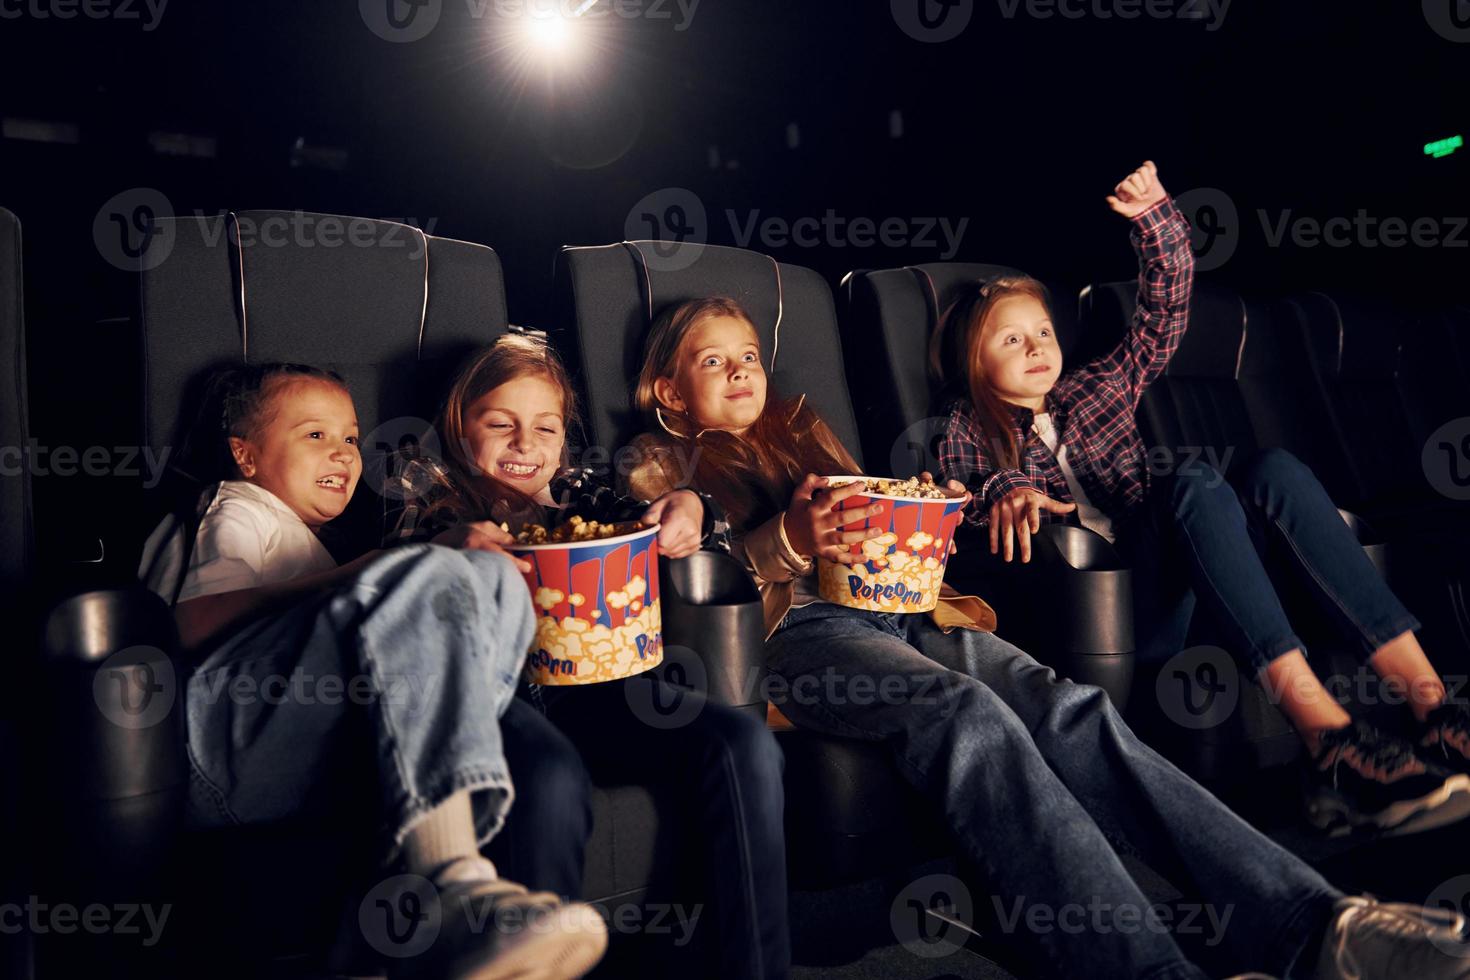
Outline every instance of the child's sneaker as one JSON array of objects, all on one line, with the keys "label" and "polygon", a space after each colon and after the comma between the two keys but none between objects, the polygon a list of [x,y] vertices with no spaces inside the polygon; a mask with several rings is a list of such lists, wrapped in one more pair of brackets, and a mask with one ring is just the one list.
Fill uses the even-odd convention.
[{"label": "child's sneaker", "polygon": [[1413,978],[1417,980],[1463,980],[1470,977],[1470,944],[1466,943],[1464,918],[1457,913],[1404,904],[1378,902],[1370,896],[1345,897],[1336,903],[1319,952],[1315,980],[1376,980],[1380,978]]},{"label": "child's sneaker", "polygon": [[1381,832],[1417,832],[1452,823],[1466,816],[1464,806],[1446,806],[1470,793],[1470,777],[1452,771],[1422,756],[1409,741],[1382,733],[1365,722],[1359,721],[1344,728],[1322,732],[1320,753],[1307,764],[1306,810],[1309,823],[1335,837],[1361,828]]},{"label": "child's sneaker", "polygon": [[595,966],[606,950],[608,937],[605,922],[592,907],[581,903],[564,903],[550,892],[530,893],[523,886],[484,873],[490,862],[464,857],[435,876],[432,885],[437,892],[438,928],[430,946],[413,956],[392,963],[389,974],[392,980],[427,977],[465,980],[574,980]]},{"label": "child's sneaker", "polygon": [[1423,724],[1423,734],[1419,742],[1422,753],[1457,773],[1470,774],[1470,704],[1463,702],[1446,702],[1432,711]]}]

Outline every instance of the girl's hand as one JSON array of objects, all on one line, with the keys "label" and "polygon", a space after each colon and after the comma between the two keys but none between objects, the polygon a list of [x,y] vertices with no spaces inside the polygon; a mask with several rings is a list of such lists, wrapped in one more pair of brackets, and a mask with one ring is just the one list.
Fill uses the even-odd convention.
[{"label": "girl's hand", "polygon": [[656,499],[640,519],[645,524],[659,523],[658,545],[661,553],[672,560],[687,557],[699,551],[704,517],[704,505],[700,497],[692,491],[686,489],[673,491]]},{"label": "girl's hand", "polygon": [[1145,161],[1143,165],[1116,185],[1113,194],[1107,197],[1107,202],[1114,211],[1130,219],[1137,216],[1165,198],[1167,194],[1157,177],[1157,166],[1151,161]]},{"label": "girl's hand", "polygon": [[[945,488],[954,492],[966,492],[965,486],[959,481],[951,479],[944,484]],[[932,473],[928,471],[922,471],[919,477],[920,481],[926,483],[934,483],[935,481]],[[948,555],[954,555],[957,551],[957,547],[952,537],[948,549]]]},{"label": "girl's hand", "polygon": [[507,548],[515,543],[514,536],[493,521],[479,521],[459,524],[434,537],[431,543],[467,550],[477,550],[500,553],[508,556],[521,572],[528,573],[532,570],[530,561],[511,555]]},{"label": "girl's hand", "polygon": [[785,531],[793,549],[802,557],[820,557],[843,564],[854,564],[864,560],[861,554],[853,555],[849,546],[884,533],[878,528],[844,530],[882,512],[882,506],[876,503],[864,508],[842,511],[836,507],[839,502],[864,490],[864,484],[859,481],[831,489],[824,478],[809,473],[795,491],[784,519]]},{"label": "girl's hand", "polygon": [[1003,540],[1003,559],[1008,562],[1012,561],[1017,538],[1022,563],[1029,562],[1031,556],[1030,535],[1039,531],[1041,511],[1059,514],[1070,513],[1076,509],[1077,504],[1059,502],[1034,489],[1020,488],[1012,491],[992,506],[989,521],[990,552],[996,555]]}]

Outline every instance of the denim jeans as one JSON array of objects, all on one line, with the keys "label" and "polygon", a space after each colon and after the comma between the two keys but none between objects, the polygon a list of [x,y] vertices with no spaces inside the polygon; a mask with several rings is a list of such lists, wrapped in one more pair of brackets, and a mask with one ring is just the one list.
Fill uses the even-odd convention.
[{"label": "denim jeans", "polygon": [[582,896],[587,843],[592,833],[592,781],[577,749],[528,699],[515,697],[500,722],[505,756],[514,782],[515,801],[500,832],[482,852],[495,863],[501,875],[534,891],[550,891],[565,898],[578,899]]},{"label": "denim jeans", "polygon": [[673,834],[682,855],[676,870],[705,906],[700,915],[701,932],[712,930],[714,941],[700,944],[709,961],[687,966],[674,962],[666,943],[652,951],[653,960],[622,971],[630,975],[727,977],[733,980],[781,980],[790,974],[790,953],[783,818],[783,754],[760,717],[704,699],[699,693],[669,685],[652,672],[622,680],[582,687],[543,688],[539,693],[547,714],[579,750],[596,783],[646,785],[675,802]]},{"label": "denim jeans", "polygon": [[[1222,920],[1214,953],[1233,965],[1229,972],[1252,969],[1285,976],[1293,965],[1310,972],[1312,948],[1340,894],[1303,862],[1259,833],[1205,790],[1136,738],[1101,689],[1058,679],[1053,671],[993,634],[959,631],[945,636],[926,616],[869,613],[820,602],[791,611],[768,643],[768,667],[792,692],[779,706],[798,726],[887,744],[902,776],[939,807],[966,856],[986,872],[996,911],[1026,910],[1011,926],[1049,958],[1063,977],[1201,978],[1205,974],[1157,918],[1152,928],[1139,923],[1150,903],[1126,869],[1117,850],[1125,847],[1180,888],[1189,889]],[[1080,909],[1102,909],[1092,928],[1075,928]],[[1042,927],[1031,927],[1031,908],[1040,908]]]},{"label": "denim jeans", "polygon": [[458,791],[471,791],[480,843],[498,832],[514,795],[499,722],[511,701],[533,631],[533,609],[521,576],[505,556],[418,544],[387,552],[338,589],[248,626],[210,654],[186,683],[191,822],[204,826],[268,822],[334,810],[365,771],[376,776],[376,816],[384,822],[385,851],[392,853],[419,818]]},{"label": "denim jeans", "polygon": [[1391,592],[1311,470],[1285,450],[1273,449],[1259,454],[1238,470],[1233,485],[1206,463],[1192,464],[1188,471],[1154,478],[1148,499],[1119,527],[1118,546],[1133,567],[1138,654],[1143,662],[1161,662],[1184,648],[1197,597],[1221,633],[1227,648],[1257,674],[1280,655],[1304,645],[1291,626],[1267,571],[1267,561],[1298,577],[1365,660],[1391,638],[1421,625]]}]

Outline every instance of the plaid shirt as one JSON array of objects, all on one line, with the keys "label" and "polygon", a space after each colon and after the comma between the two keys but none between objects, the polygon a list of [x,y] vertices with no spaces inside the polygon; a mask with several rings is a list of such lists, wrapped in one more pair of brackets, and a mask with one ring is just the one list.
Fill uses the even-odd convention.
[{"label": "plaid shirt", "polygon": [[[1047,408],[1083,491],[1094,505],[1115,520],[1143,500],[1148,484],[1145,450],[1134,415],[1143,391],[1161,372],[1179,345],[1188,321],[1194,265],[1187,222],[1168,198],[1134,218],[1130,238],[1139,257],[1138,303],[1129,332],[1112,352],[1064,374],[1047,395]],[[966,522],[977,527],[987,526],[991,506],[1017,488],[1032,488],[1062,502],[1074,501],[1055,456],[1034,432],[1032,410],[1010,406],[1021,459],[1019,469],[999,469],[968,397],[952,403],[938,455],[944,478],[961,480],[975,497],[966,514]],[[1042,521],[1066,518],[1043,512]]]}]

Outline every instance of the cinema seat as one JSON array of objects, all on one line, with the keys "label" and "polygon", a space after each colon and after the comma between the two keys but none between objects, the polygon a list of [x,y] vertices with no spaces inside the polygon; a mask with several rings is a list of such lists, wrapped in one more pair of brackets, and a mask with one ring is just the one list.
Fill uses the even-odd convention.
[{"label": "cinema seat", "polygon": [[[628,444],[645,426],[630,404],[631,383],[641,366],[643,345],[653,317],[666,307],[694,298],[723,294],[739,301],[752,316],[761,339],[774,392],[801,392],[861,461],[858,421],[852,409],[831,291],[819,274],[751,251],[724,247],[685,245],[670,264],[667,242],[630,242],[598,247],[567,247],[560,254],[554,277],[557,342],[585,383],[590,444],[611,452]],[[900,870],[949,849],[948,841],[919,797],[898,775],[882,745],[795,730],[777,732],[786,757],[787,849],[791,880],[797,887],[824,888]],[[758,671],[763,658],[758,648],[745,654]],[[874,372],[882,371],[882,359],[874,358]]]},{"label": "cinema seat", "polygon": [[[1040,534],[1030,564],[1007,564],[989,555],[984,541],[970,535],[950,562],[945,580],[958,588],[983,596],[997,612],[998,632],[1068,678],[1104,687],[1120,710],[1127,708],[1132,682],[1134,644],[1131,611],[1131,576],[1107,541],[1083,528],[1047,525]],[[942,316],[966,283],[1024,274],[1010,266],[968,263],[936,263],[895,269],[856,271],[844,276],[840,293],[846,367],[860,418],[866,456],[873,471],[900,477],[939,469],[937,447],[944,430],[945,408],[928,369],[928,343]],[[1064,353],[1080,350],[1086,340],[1077,331],[1075,291],[1051,284],[1048,288],[1054,323]]]}]

